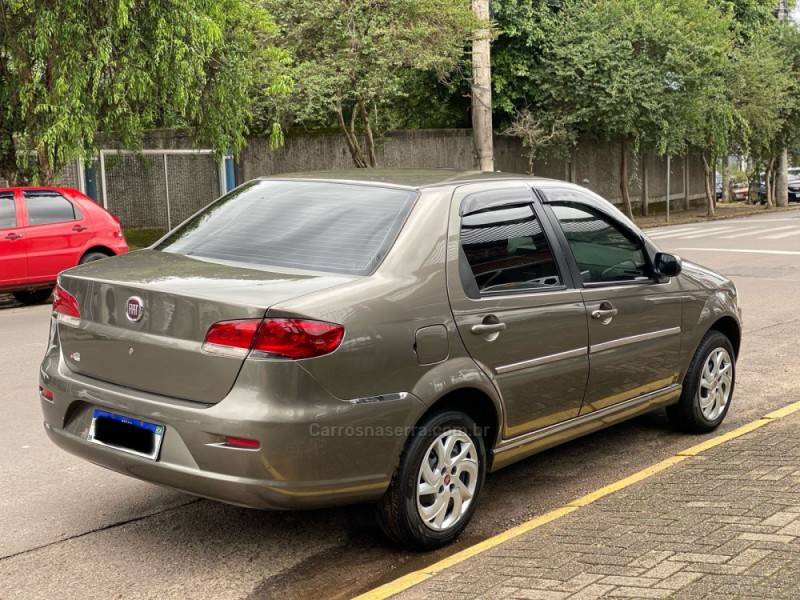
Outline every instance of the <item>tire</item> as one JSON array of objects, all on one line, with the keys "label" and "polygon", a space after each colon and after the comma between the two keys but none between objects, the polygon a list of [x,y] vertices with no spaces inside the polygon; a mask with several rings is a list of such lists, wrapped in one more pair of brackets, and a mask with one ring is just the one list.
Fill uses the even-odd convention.
[{"label": "tire", "polygon": [[28,291],[24,291],[14,292],[13,295],[17,301],[26,305],[35,305],[45,303],[50,298],[53,287],[46,288]]},{"label": "tire", "polygon": [[[705,433],[716,429],[723,421],[729,410],[735,387],[735,353],[731,342],[728,337],[718,331],[713,330],[708,332],[701,342],[691,362],[684,379],[682,394],[678,403],[667,408],[667,414],[673,426],[682,431],[694,433]],[[708,381],[710,385],[701,385],[701,381]],[[729,376],[716,374],[720,370]]]},{"label": "tire", "polygon": [[106,258],[108,258],[108,255],[102,252],[93,251],[87,253],[80,259],[79,264],[84,264],[92,262]]},{"label": "tire", "polygon": [[[485,479],[487,461],[485,443],[474,421],[462,412],[449,410],[431,415],[422,422],[408,440],[389,488],[377,507],[377,517],[380,528],[394,542],[411,550],[429,550],[449,544],[465,529],[472,516]],[[455,458],[463,454],[465,458],[452,466],[446,474],[440,472],[440,462],[433,446],[441,440],[454,443],[449,458]],[[423,460],[428,460],[428,477],[422,471]],[[431,489],[435,493],[418,495],[418,490]],[[427,508],[432,517],[427,520],[421,514]],[[427,483],[433,477],[436,488]],[[444,506],[443,513],[435,506]]]}]

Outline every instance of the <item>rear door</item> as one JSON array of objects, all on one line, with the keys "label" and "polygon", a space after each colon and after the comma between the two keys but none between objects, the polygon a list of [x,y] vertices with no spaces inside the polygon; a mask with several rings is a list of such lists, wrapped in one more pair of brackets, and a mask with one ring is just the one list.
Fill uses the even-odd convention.
[{"label": "rear door", "polygon": [[77,205],[58,192],[47,190],[30,190],[23,193],[23,199],[27,214],[28,264],[29,276],[36,281],[53,281],[58,273],[77,264],[83,249],[92,236],[88,220]]},{"label": "rear door", "polygon": [[516,182],[458,188],[454,196],[449,231],[447,280],[452,309],[460,335],[468,351],[497,387],[503,399],[505,414],[503,437],[507,439],[577,416],[583,399],[588,372],[586,315],[580,291],[575,288],[563,259],[553,250],[551,225],[541,220],[540,209],[529,186]]},{"label": "rear door", "polygon": [[592,197],[579,190],[565,189],[546,189],[547,211],[559,228],[562,242],[569,250],[568,255],[581,282],[589,324],[589,349],[590,375],[582,414],[601,409],[669,387],[678,382],[681,339],[682,296],[677,279],[661,282],[655,279],[649,257],[639,234],[613,215],[600,209]]},{"label": "rear door", "polygon": [[15,195],[13,191],[0,192],[0,286],[8,286],[24,282],[27,276],[26,242],[24,229],[21,225],[21,221],[15,200]]}]

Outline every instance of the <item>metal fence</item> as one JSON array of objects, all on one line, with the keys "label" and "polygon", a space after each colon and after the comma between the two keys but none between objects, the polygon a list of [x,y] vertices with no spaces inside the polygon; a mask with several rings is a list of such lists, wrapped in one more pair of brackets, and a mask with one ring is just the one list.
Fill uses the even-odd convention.
[{"label": "metal fence", "polygon": [[97,167],[97,197],[106,209],[120,217],[125,227],[134,228],[149,227],[170,229],[224,193],[233,186],[226,163],[229,159],[217,160],[212,150],[178,149],[153,149],[136,152],[111,150],[100,150]]}]

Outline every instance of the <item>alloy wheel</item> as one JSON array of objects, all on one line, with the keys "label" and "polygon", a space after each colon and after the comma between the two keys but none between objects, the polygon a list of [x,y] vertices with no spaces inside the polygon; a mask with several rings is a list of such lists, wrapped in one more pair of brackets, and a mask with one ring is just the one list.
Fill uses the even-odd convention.
[{"label": "alloy wheel", "polygon": [[438,436],[428,447],[418,473],[416,498],[418,514],[427,527],[436,531],[446,530],[458,523],[467,512],[475,494],[479,476],[478,451],[472,439],[463,430],[451,429]]},{"label": "alloy wheel", "polygon": [[697,399],[702,415],[709,421],[714,421],[722,414],[730,399],[733,379],[733,365],[729,352],[724,348],[716,347],[708,356],[703,367],[697,392]]}]

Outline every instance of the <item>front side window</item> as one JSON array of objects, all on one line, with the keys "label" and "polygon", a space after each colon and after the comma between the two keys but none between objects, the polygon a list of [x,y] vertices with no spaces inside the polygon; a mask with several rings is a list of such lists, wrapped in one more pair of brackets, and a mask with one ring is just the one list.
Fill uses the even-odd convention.
[{"label": "front side window", "polygon": [[631,281],[650,278],[650,267],[641,243],[636,236],[622,228],[600,212],[580,203],[564,202],[557,202],[550,204],[569,244],[581,274],[582,281],[586,284]]},{"label": "front side window", "polygon": [[0,229],[12,228],[17,226],[14,198],[12,193],[0,193]]},{"label": "front side window", "polygon": [[469,296],[472,290],[479,293],[498,293],[523,290],[534,290],[558,287],[562,284],[554,258],[542,228],[529,203],[515,206],[505,206],[483,210],[462,217],[460,238],[462,255],[469,267],[466,278],[462,268],[462,281]]},{"label": "front side window", "polygon": [[366,185],[297,180],[262,180],[243,185],[217,201],[172,232],[156,249],[216,261],[229,261],[263,267],[277,267],[359,275],[369,274],[380,262],[391,247],[418,194],[412,190]]},{"label": "front side window", "polygon": [[24,193],[25,203],[27,208],[29,225],[38,225],[75,220],[77,218],[75,209],[71,202],[58,193],[49,191],[30,191]]}]

